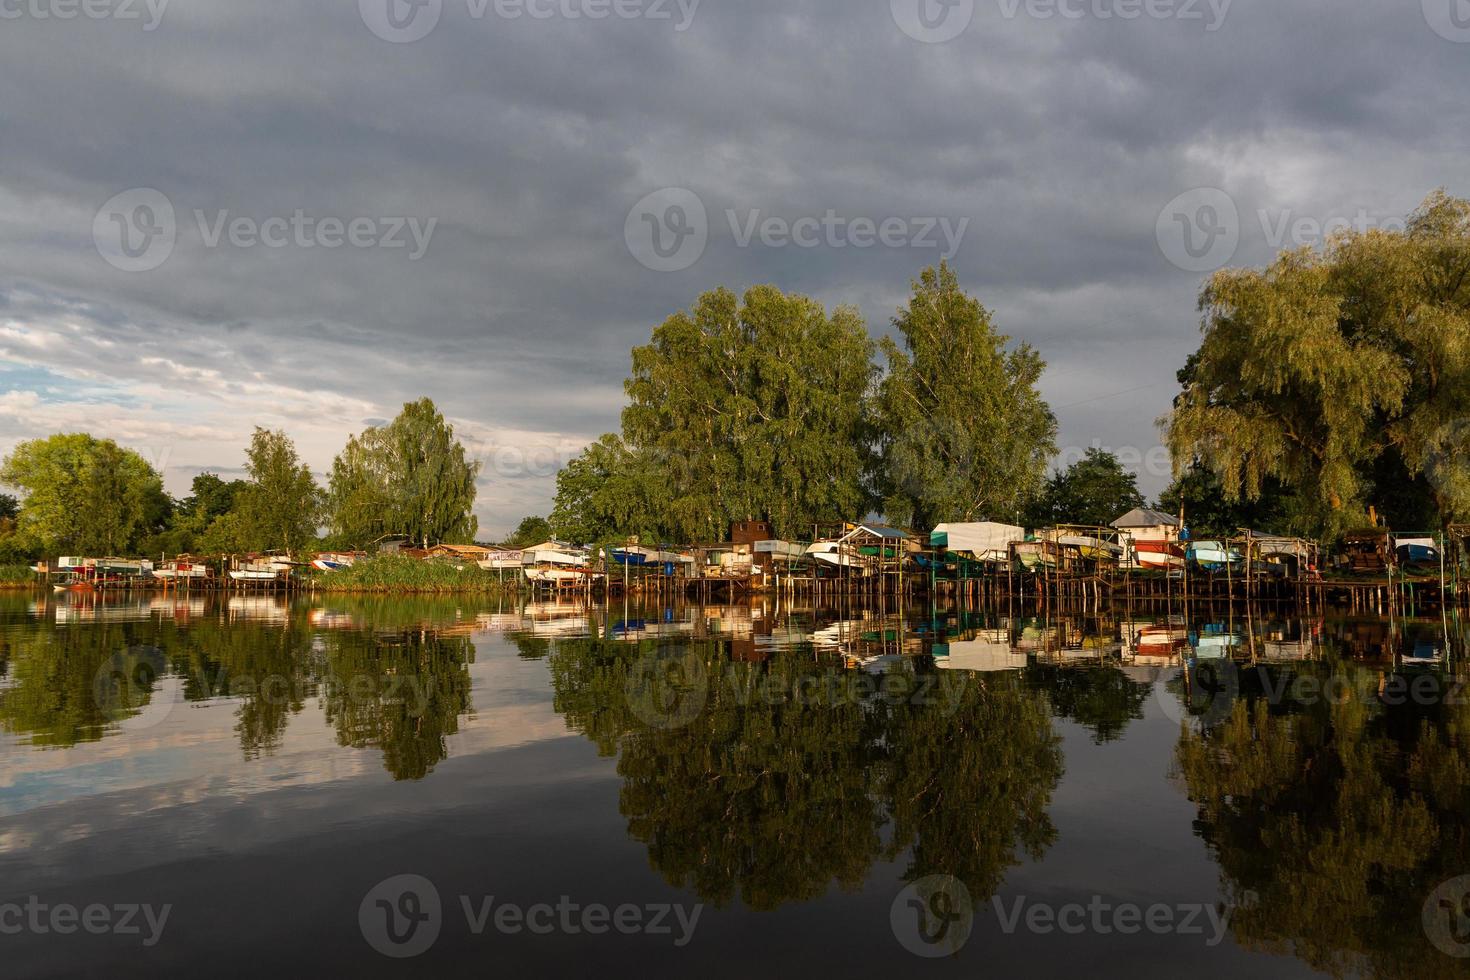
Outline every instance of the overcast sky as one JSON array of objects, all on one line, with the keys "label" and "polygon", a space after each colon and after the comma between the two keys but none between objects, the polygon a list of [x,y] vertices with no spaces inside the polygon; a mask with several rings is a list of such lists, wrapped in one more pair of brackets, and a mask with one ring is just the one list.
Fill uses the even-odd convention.
[{"label": "overcast sky", "polygon": [[1265,262],[1279,246],[1313,241],[1321,224],[1398,221],[1436,187],[1469,194],[1470,1],[1461,0],[766,0],[29,0],[0,0],[0,446],[65,429],[110,436],[151,458],[177,493],[203,468],[235,475],[252,425],[285,428],[320,474],[348,436],[428,393],[486,463],[478,509],[485,538],[549,508],[556,466],[617,422],[630,347],[706,288],[764,283],[859,307],[879,336],[919,270],[947,255],[1005,332],[1039,348],[1050,365],[1042,384],[1073,455],[1092,444],[1126,452],[1150,495],[1166,483],[1155,420],[1169,408],[1175,371],[1197,342],[1196,292],[1211,267]]}]

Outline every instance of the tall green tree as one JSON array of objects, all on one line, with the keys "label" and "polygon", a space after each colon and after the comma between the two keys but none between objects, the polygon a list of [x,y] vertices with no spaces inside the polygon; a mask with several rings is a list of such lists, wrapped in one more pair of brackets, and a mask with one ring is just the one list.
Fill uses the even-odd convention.
[{"label": "tall green tree", "polygon": [[1047,479],[1044,489],[1029,511],[1030,526],[1037,527],[1065,524],[1105,527],[1120,516],[1146,503],[1138,488],[1136,476],[1125,469],[1115,454],[1093,447],[1079,460]]},{"label": "tall green tree", "polygon": [[623,438],[656,491],[653,503],[661,536],[678,540],[721,540],[734,520],[769,518],[780,534],[796,534],[816,523],[864,516],[871,502],[864,481],[870,439],[865,407],[874,372],[871,361],[873,346],[858,311],[843,306],[829,314],[815,300],[759,285],[740,298],[725,288],[704,294],[690,311],[675,313],[654,331],[650,345],[634,349],[632,375],[625,385],[630,402],[623,414]]},{"label": "tall green tree", "polygon": [[1334,534],[1363,521],[1367,508],[1420,498],[1428,505],[1418,513],[1398,513],[1397,520],[1415,526],[1470,517],[1470,203],[1438,192],[1427,199],[1402,230],[1347,231],[1333,238],[1324,248],[1287,251],[1265,270],[1231,269],[1216,273],[1202,291],[1203,341],[1180,375],[1183,389],[1166,424],[1168,443],[1180,470],[1198,460],[1218,477],[1228,499],[1259,500],[1273,478],[1298,498],[1303,519],[1313,533]]},{"label": "tall green tree", "polygon": [[129,554],[144,536],[162,528],[171,510],[159,473],[136,452],[121,448],[111,440],[101,440],[87,434],[60,434],[19,444],[0,466],[0,482],[25,492],[17,517],[18,532],[35,543],[40,552],[51,554],[74,552],[96,555]]},{"label": "tall green tree", "polygon": [[903,346],[886,337],[882,344],[889,366],[877,398],[882,462],[877,476],[886,516],[896,522],[926,529],[940,523],[996,518],[1014,519],[1041,490],[1048,460],[1055,454],[1056,420],[1036,387],[1046,364],[1028,344],[1009,346],[1011,339],[995,330],[988,310],[961,289],[955,272],[946,264],[925,270],[914,284],[910,304],[892,321]]},{"label": "tall green tree", "polygon": [[507,543],[511,546],[517,548],[523,548],[542,543],[553,538],[553,528],[549,521],[543,517],[530,516],[522,520]]},{"label": "tall green tree", "polygon": [[327,507],[332,533],[352,546],[362,546],[385,534],[401,534],[422,545],[473,542],[478,526],[473,512],[479,463],[470,461],[463,445],[455,439],[454,430],[429,398],[405,404],[399,415],[385,427],[374,427],[351,439],[335,460],[329,482]]},{"label": "tall green tree", "polygon": [[662,531],[656,508],[657,469],[645,466],[646,460],[628,447],[618,435],[608,434],[590,445],[558,473],[555,505],[550,518],[551,529],[560,539],[585,544],[606,542],[631,534],[656,541]]},{"label": "tall green tree", "polygon": [[247,452],[246,471],[250,478],[249,484],[237,497],[235,508],[224,520],[233,523],[237,541],[247,550],[298,550],[315,539],[320,506],[320,491],[308,466],[301,461],[293,442],[285,433],[256,427]]}]

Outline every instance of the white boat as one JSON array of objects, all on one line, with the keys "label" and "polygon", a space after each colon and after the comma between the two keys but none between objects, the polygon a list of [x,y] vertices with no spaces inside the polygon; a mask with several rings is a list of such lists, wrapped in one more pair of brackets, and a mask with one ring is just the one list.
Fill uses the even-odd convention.
[{"label": "white boat", "polygon": [[333,571],[353,566],[360,556],[358,553],[321,553],[311,562],[312,566],[321,571]]},{"label": "white boat", "polygon": [[523,555],[523,569],[528,582],[561,586],[588,580],[592,574],[587,567],[589,558],[585,555],[559,551],[544,550],[528,552]]},{"label": "white boat", "polygon": [[756,554],[769,554],[778,559],[793,561],[803,558],[807,554],[807,549],[804,545],[778,540],[768,540],[755,543],[754,548]]},{"label": "white boat", "polygon": [[840,543],[835,541],[815,542],[805,549],[805,555],[820,562],[837,567],[854,569],[867,572],[867,563],[863,557],[844,550]]},{"label": "white boat", "polygon": [[263,561],[249,563],[230,570],[228,574],[231,579],[237,581],[274,581],[281,577],[281,570],[275,567],[272,563]]},{"label": "white boat", "polygon": [[176,559],[164,562],[160,567],[154,569],[152,574],[155,579],[166,581],[176,581],[180,580],[197,581],[207,579],[211,573],[208,565],[202,562],[182,559]]}]

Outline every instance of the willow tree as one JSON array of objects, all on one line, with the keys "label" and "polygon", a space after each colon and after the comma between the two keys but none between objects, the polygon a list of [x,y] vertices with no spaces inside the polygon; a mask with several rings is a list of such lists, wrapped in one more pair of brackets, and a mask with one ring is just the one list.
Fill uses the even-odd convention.
[{"label": "willow tree", "polygon": [[870,504],[863,485],[867,459],[866,398],[873,376],[872,345],[858,311],[843,306],[829,314],[812,299],[760,285],[739,298],[726,288],[703,294],[691,311],[675,313],[654,331],[650,344],[633,350],[632,375],[625,385],[630,402],[623,414],[623,437],[646,471],[655,472],[653,508],[666,535],[684,540],[723,539],[732,520],[770,518],[781,534],[798,534],[814,522],[859,518]]},{"label": "willow tree", "polygon": [[454,430],[428,397],[405,405],[399,415],[386,426],[369,428],[359,436],[352,437],[334,461],[326,503],[332,532],[350,545],[361,546],[384,534],[401,534],[425,546],[443,542],[470,543],[478,530],[473,512],[479,463],[470,461],[463,445],[456,440]]},{"label": "willow tree", "polygon": [[[1179,376],[1184,389],[1165,425],[1177,469],[1201,464],[1217,475],[1229,499],[1257,500],[1272,479],[1297,498],[1308,528],[1331,534],[1360,522],[1371,503],[1401,526],[1470,517],[1470,216],[1470,203],[1438,193],[1427,199],[1402,230],[1347,231],[1320,248],[1287,251],[1265,270],[1223,270],[1202,291],[1203,342]],[[1430,513],[1407,505],[1421,497],[1431,502]]]},{"label": "willow tree", "polygon": [[1040,492],[1048,461],[1055,453],[1056,420],[1036,387],[1046,364],[1028,344],[1009,346],[1011,339],[995,330],[988,310],[962,290],[952,269],[945,264],[925,270],[913,285],[913,297],[892,322],[904,345],[885,337],[883,344],[889,367],[877,397],[882,459],[878,480],[888,518],[923,529],[939,523],[994,518],[1015,519],[1023,506]]}]

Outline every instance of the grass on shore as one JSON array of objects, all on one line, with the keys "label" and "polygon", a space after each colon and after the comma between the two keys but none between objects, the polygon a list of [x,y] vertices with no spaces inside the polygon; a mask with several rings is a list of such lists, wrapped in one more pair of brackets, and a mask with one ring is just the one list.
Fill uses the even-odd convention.
[{"label": "grass on shore", "polygon": [[24,586],[28,587],[37,584],[37,575],[29,565],[18,563],[13,564],[0,564],[0,587],[6,587],[10,588]]},{"label": "grass on shore", "polygon": [[[471,563],[459,568],[446,561],[426,561],[399,555],[383,555],[359,561],[350,567],[316,574],[312,581],[318,590],[329,593],[392,593],[415,594],[450,593],[498,593],[503,589],[498,573],[485,571]],[[509,589],[512,583],[506,582],[504,588]]]}]

